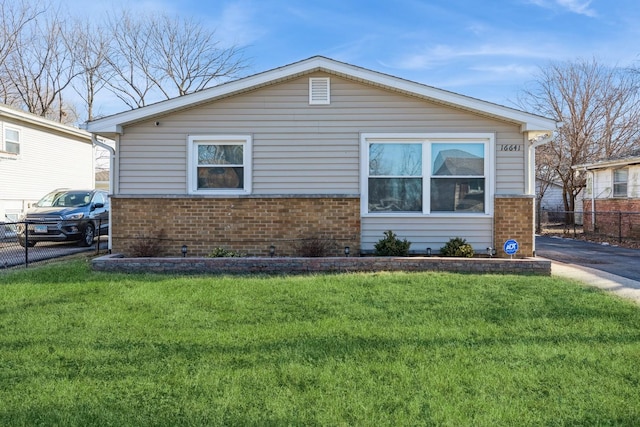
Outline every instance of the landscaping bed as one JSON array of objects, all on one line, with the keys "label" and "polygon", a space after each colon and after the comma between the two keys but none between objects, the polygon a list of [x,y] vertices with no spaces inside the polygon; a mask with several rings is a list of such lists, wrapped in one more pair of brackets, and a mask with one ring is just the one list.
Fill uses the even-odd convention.
[{"label": "landscaping bed", "polygon": [[252,273],[285,274],[359,272],[394,271],[441,271],[471,273],[493,273],[551,275],[551,261],[535,258],[466,258],[444,257],[225,257],[209,258],[205,257],[147,258],[128,258],[118,254],[112,254],[92,259],[92,269],[96,271],[123,272],[147,272],[201,274],[248,274]]}]

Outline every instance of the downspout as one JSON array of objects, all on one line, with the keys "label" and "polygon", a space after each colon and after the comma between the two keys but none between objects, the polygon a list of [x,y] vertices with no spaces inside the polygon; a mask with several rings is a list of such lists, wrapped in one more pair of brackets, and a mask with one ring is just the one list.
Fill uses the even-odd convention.
[{"label": "downspout", "polygon": [[[107,144],[106,144],[98,139],[95,134],[92,133],[91,139],[93,144],[107,150],[110,154],[109,167],[109,183],[110,193],[113,194],[114,190],[114,175],[115,153],[115,149]],[[111,231],[112,217],[112,210],[110,207],[109,212],[109,224],[108,247],[108,252],[111,253],[112,247],[112,235]]]}]

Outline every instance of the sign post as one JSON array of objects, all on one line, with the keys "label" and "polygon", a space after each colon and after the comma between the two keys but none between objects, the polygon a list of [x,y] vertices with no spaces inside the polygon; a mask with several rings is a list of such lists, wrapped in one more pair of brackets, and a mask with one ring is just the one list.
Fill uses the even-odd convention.
[{"label": "sign post", "polygon": [[504,247],[503,248],[505,253],[511,257],[512,260],[513,256],[514,255],[515,255],[519,248],[518,243],[517,241],[513,239],[509,239],[504,243]]}]

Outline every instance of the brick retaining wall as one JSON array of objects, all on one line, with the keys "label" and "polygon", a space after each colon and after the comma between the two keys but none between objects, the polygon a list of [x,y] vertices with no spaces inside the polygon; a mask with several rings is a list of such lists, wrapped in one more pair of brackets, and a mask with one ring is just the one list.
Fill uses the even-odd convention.
[{"label": "brick retaining wall", "polygon": [[358,272],[397,271],[417,272],[422,271],[437,271],[475,273],[519,274],[551,275],[551,262],[544,259],[462,258],[422,257],[340,257],[318,258],[288,258],[284,257],[258,258],[125,258],[120,255],[107,255],[92,260],[92,268],[97,271],[116,272],[144,272],[194,274],[253,274],[257,273],[274,274],[329,273]]}]

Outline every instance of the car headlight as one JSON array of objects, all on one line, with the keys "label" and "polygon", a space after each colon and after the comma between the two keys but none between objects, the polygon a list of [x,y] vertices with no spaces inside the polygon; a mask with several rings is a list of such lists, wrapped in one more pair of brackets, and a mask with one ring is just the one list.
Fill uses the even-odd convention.
[{"label": "car headlight", "polygon": [[80,219],[84,217],[84,213],[75,213],[73,214],[66,215],[65,214],[64,219],[69,220],[75,220]]}]

